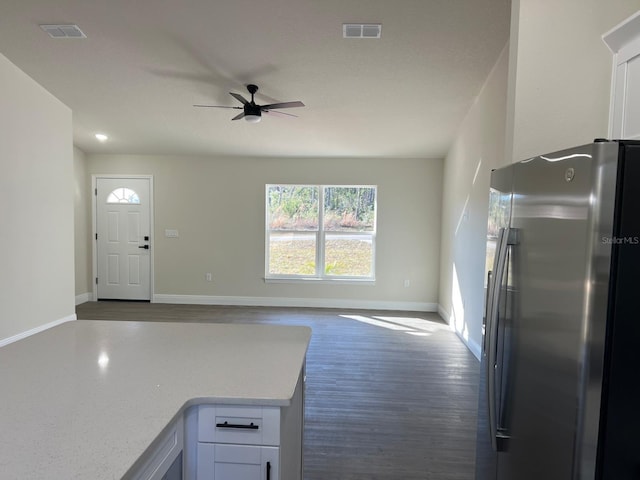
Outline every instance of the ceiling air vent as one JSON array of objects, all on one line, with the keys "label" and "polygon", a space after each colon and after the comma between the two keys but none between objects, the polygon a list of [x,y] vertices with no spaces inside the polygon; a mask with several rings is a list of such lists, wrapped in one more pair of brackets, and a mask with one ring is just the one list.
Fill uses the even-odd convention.
[{"label": "ceiling air vent", "polygon": [[77,25],[40,25],[41,28],[53,38],[86,38],[86,36],[80,29]]},{"label": "ceiling air vent", "polygon": [[380,24],[343,24],[343,38],[380,38],[382,25]]}]

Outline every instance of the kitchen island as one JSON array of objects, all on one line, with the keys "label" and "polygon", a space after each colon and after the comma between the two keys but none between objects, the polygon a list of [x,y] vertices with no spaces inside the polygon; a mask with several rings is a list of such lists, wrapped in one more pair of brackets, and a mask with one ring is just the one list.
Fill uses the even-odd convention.
[{"label": "kitchen island", "polygon": [[[61,325],[0,348],[0,471],[3,479],[80,479],[105,480],[137,478],[163,446],[161,440],[171,428],[178,429],[179,439],[191,453],[184,456],[186,478],[195,478],[196,465],[188,465],[197,459],[195,442],[208,433],[193,432],[201,428],[206,414],[198,418],[198,409],[237,408],[282,412],[279,434],[285,442],[299,446],[301,455],[304,362],[311,334],[310,328],[265,325],[106,321],[87,321],[78,320]],[[299,405],[288,413],[294,399]]]}]

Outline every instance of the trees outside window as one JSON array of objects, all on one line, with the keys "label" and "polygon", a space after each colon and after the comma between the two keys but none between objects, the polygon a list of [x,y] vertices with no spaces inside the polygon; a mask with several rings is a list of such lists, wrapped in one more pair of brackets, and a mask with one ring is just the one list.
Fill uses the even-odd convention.
[{"label": "trees outside window", "polygon": [[345,186],[301,185],[266,185],[266,278],[358,279],[373,280],[375,276],[376,199],[377,187],[368,185]]}]

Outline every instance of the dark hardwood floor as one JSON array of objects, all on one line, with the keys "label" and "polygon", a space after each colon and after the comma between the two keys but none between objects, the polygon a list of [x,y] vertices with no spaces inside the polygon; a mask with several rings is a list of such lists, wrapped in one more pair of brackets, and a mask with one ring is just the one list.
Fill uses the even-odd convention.
[{"label": "dark hardwood floor", "polygon": [[262,323],[311,326],[313,334],[307,357],[307,376],[305,434],[305,480],[362,480],[381,479],[404,480],[466,480],[474,478],[475,438],[479,363],[435,313],[387,312],[322,309],[211,306],[153,304],[132,302],[88,302],[77,307],[78,319],[107,319],[111,320]]}]

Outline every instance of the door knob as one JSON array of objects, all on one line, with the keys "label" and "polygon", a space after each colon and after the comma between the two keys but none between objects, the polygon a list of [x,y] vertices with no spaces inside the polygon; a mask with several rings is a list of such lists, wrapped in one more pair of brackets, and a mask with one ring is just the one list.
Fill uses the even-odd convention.
[{"label": "door knob", "polygon": [[150,248],[149,245],[145,245],[143,246],[138,246],[139,249],[143,249],[148,250]]}]

